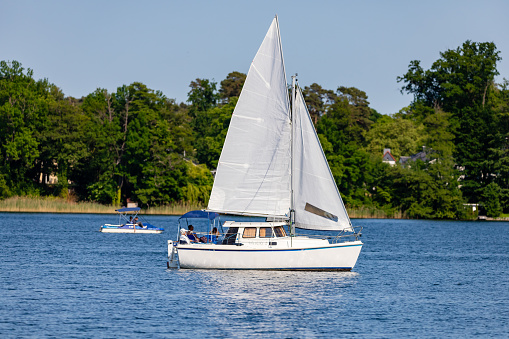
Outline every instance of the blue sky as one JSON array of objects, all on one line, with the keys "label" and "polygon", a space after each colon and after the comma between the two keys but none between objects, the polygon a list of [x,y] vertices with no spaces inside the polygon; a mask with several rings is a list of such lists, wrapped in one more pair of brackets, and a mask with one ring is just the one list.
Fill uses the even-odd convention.
[{"label": "blue sky", "polygon": [[179,102],[186,101],[190,82],[197,78],[212,79],[219,83],[232,71],[246,72],[275,14],[279,17],[287,75],[298,73],[300,85],[304,87],[316,82],[324,88],[334,90],[339,86],[354,86],[366,92],[372,107],[384,114],[394,114],[411,102],[411,97],[400,93],[401,85],[395,79],[405,73],[411,60],[419,59],[426,70],[438,58],[441,51],[458,48],[466,39],[478,42],[495,42],[503,60],[498,64],[499,76],[497,82],[509,77],[509,1],[502,0],[350,1],[240,1],[95,1],[56,1],[0,0],[0,60],[19,60],[25,68],[32,68],[36,79],[46,78],[61,88],[67,96],[82,97],[101,87],[113,92],[117,87],[139,81]]}]

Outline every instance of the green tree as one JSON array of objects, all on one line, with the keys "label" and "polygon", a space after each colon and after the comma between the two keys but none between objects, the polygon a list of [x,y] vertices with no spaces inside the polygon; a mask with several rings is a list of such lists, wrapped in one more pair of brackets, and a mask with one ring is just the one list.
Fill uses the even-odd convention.
[{"label": "green tree", "polygon": [[463,206],[463,199],[457,183],[457,177],[444,175],[440,170],[439,164],[435,163],[425,163],[419,160],[410,167],[404,167],[396,166],[389,169],[387,177],[380,183],[384,191],[389,192],[392,198],[391,203],[393,207],[397,207],[412,218],[439,219],[455,219],[462,218],[464,213]]},{"label": "green tree", "polygon": [[172,126],[168,120],[161,117],[170,115],[168,101],[161,92],[151,90],[143,84],[135,82],[127,87],[129,95],[129,117],[127,121],[127,132],[125,136],[125,152],[119,164],[119,173],[123,178],[125,184],[121,186],[123,195],[152,206],[162,204],[180,199],[180,193],[178,189],[180,182],[174,178],[180,176],[179,165],[183,160],[183,154],[175,154],[174,151],[176,147],[173,141]]},{"label": "green tree", "polygon": [[496,102],[495,106],[496,116],[496,123],[499,128],[495,136],[496,141],[490,150],[488,160],[494,171],[494,180],[499,186],[501,190],[500,195],[500,202],[504,213],[509,213],[509,80],[504,79],[503,83],[498,86],[496,93]]},{"label": "green tree", "polygon": [[327,113],[331,105],[337,101],[337,95],[333,92],[335,91],[323,89],[319,84],[313,83],[311,86],[306,86],[303,90],[303,95],[310,114],[315,124],[321,116]]},{"label": "green tree", "polygon": [[[362,149],[364,145],[364,134],[370,127],[372,123],[369,119],[372,113],[365,92],[353,88],[340,87],[334,97],[334,102],[326,105],[326,113],[318,120],[316,127],[333,175],[346,204],[352,206],[359,206],[365,204],[371,204],[370,197],[370,189],[373,185],[374,178],[372,174],[376,163],[369,154]],[[313,90],[319,90],[322,88],[316,85]],[[329,98],[333,97],[328,92]]]},{"label": "green tree", "polygon": [[441,58],[434,62],[430,70],[424,71],[420,65],[420,61],[415,60],[410,63],[409,70],[404,76],[398,77],[398,81],[406,83],[401,90],[414,94],[416,101],[423,100],[428,106],[456,114],[461,114],[462,109],[474,106],[485,106],[494,87],[494,77],[499,74],[496,68],[496,63],[501,60],[500,53],[493,42],[478,43],[467,41],[455,50],[449,50],[440,53]]},{"label": "green tree", "polygon": [[184,200],[195,203],[200,202],[207,204],[212,188],[213,178],[211,173],[206,166],[202,165],[196,165],[191,162],[186,163],[187,168],[186,171],[186,175],[188,179],[187,184],[183,189]]},{"label": "green tree", "polygon": [[425,144],[424,126],[407,119],[399,118],[393,118],[389,116],[382,116],[376,123],[372,125],[371,129],[365,133],[365,137],[367,145],[366,149],[371,155],[382,157],[384,148],[391,148],[391,154],[397,158],[414,154],[422,149]]},{"label": "green tree", "polygon": [[196,113],[196,117],[193,121],[193,126],[195,134],[195,139],[196,155],[197,159],[200,163],[205,164],[210,168],[213,169],[217,168],[217,165],[222,149],[233,111],[237,102],[237,99],[232,97],[230,102],[220,107],[215,107],[205,111],[200,111]]},{"label": "green tree", "polygon": [[199,79],[199,78],[191,82],[189,86],[192,90],[188,94],[188,100],[191,104],[190,111],[191,116],[195,116],[197,112],[201,111],[205,111],[217,105],[219,95],[216,90],[216,83],[212,82],[207,79]]},{"label": "green tree", "polygon": [[220,83],[219,96],[223,103],[227,103],[234,97],[239,97],[246,78],[246,74],[234,71],[228,74],[228,76]]},{"label": "green tree", "polygon": [[39,180],[37,167],[39,152],[39,142],[36,136],[36,132],[42,125],[48,112],[48,100],[50,84],[46,80],[34,81],[32,69],[25,70],[19,62],[15,61],[10,62],[0,61],[0,174],[9,189],[2,190],[4,196],[8,194],[39,194]]},{"label": "green tree", "polygon": [[[106,203],[120,203],[116,197],[120,189],[123,202],[129,197],[143,205],[156,206],[186,199],[185,188],[189,182],[187,164],[183,157],[185,152],[192,153],[192,132],[187,110],[166,97],[160,92],[149,89],[144,84],[137,82],[119,87],[115,93],[110,94],[100,88],[85,98],[81,107],[88,118],[86,132],[88,155],[76,168],[75,177],[79,184],[81,197]],[[199,199],[206,200],[208,196],[199,195]]]},{"label": "green tree", "polygon": [[498,217],[502,212],[502,207],[500,203],[500,199],[501,191],[500,187],[494,182],[492,182],[485,187],[482,196],[482,206],[486,212],[486,216],[491,217]]},{"label": "green tree", "polygon": [[74,169],[71,178],[77,185],[76,190],[80,198],[84,200],[90,200],[108,204],[114,203],[119,204],[117,200],[117,191],[120,187],[116,175],[118,166],[120,162],[118,145],[123,138],[121,119],[113,104],[115,97],[102,88],[97,90],[85,97],[81,106],[84,113],[88,118],[84,133],[88,154]]},{"label": "green tree", "polygon": [[498,148],[496,136],[498,128],[494,108],[496,87],[493,79],[498,73],[496,65],[501,59],[494,43],[478,43],[466,41],[463,45],[455,50],[450,50],[440,53],[441,58],[434,62],[430,70],[423,70],[418,60],[412,61],[406,74],[398,78],[399,82],[405,83],[401,90],[414,95],[414,105],[427,107],[439,111],[450,113],[450,131],[455,135],[455,144],[454,157],[458,165],[464,169],[464,176],[462,189],[466,197],[472,202],[476,202],[484,187],[493,180],[492,174],[494,170],[484,158],[489,152],[489,148]]},{"label": "green tree", "polygon": [[40,153],[39,157],[41,166],[41,172],[45,174],[56,174],[58,179],[56,190],[50,193],[63,197],[67,197],[68,193],[68,181],[73,179],[72,172],[79,162],[88,155],[85,138],[83,138],[88,118],[83,112],[76,99],[70,97],[66,98],[59,88],[52,86],[50,99],[48,100],[49,108],[49,112],[43,128],[38,131],[37,138],[40,142]]}]

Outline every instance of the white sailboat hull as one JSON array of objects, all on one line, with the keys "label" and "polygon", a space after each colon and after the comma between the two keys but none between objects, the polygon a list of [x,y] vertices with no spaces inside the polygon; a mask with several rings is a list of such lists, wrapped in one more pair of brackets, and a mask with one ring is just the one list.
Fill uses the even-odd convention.
[{"label": "white sailboat hull", "polygon": [[247,246],[204,244],[177,245],[180,268],[189,269],[243,269],[266,270],[327,270],[350,271],[355,265],[363,244],[360,240],[346,243],[316,245],[316,240],[313,245],[308,247],[303,244],[288,248],[255,247]]}]

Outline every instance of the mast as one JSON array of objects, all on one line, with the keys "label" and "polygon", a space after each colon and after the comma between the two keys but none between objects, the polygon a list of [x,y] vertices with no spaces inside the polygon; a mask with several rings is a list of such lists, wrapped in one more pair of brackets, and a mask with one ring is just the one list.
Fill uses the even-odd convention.
[{"label": "mast", "polygon": [[[291,132],[290,149],[291,153],[290,174],[290,214],[289,218],[290,222],[290,234],[292,238],[295,234],[295,221],[294,198],[294,193],[293,172],[294,162],[293,160],[294,156],[293,145],[294,135],[293,112],[294,102],[296,91],[295,92],[296,75],[292,77],[292,97],[290,101],[290,118]],[[287,84],[286,71],[284,61],[283,51],[280,31],[278,17],[276,14],[275,18],[277,27],[277,33],[279,41],[280,51],[281,58],[283,66],[283,72],[285,79],[285,84]]]},{"label": "mast", "polygon": [[294,197],[294,139],[294,117],[295,107],[296,85],[296,78],[297,74],[292,76],[292,91],[290,119],[291,125],[291,166],[290,168],[291,182],[290,219],[290,235],[293,237],[295,234],[295,220]]}]

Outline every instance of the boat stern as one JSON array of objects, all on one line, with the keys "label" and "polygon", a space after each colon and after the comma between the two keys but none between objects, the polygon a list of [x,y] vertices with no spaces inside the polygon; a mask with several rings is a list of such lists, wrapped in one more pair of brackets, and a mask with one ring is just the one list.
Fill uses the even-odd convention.
[{"label": "boat stern", "polygon": [[178,254],[177,243],[171,240],[168,240],[167,244],[168,254],[167,268],[170,269],[178,269],[179,267],[179,259]]}]

